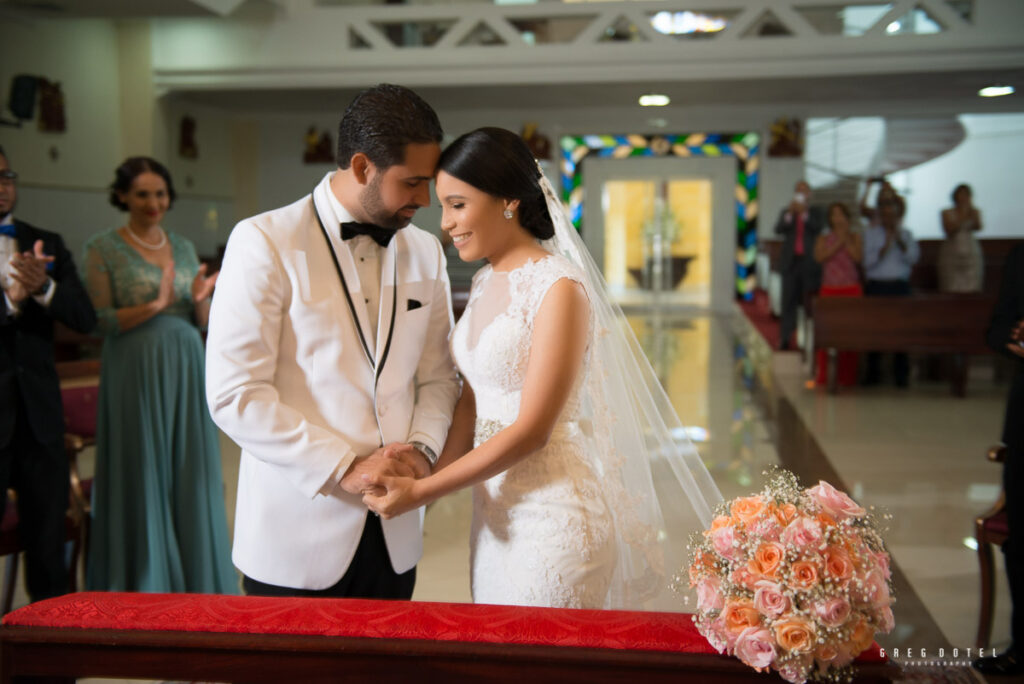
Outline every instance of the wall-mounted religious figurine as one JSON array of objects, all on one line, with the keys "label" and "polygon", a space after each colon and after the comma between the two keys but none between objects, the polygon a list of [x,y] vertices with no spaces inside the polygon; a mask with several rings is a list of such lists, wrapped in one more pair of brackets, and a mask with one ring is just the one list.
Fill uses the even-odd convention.
[{"label": "wall-mounted religious figurine", "polygon": [[772,157],[802,157],[804,148],[803,125],[801,120],[794,118],[781,117],[771,124],[770,133],[770,142],[767,154]]},{"label": "wall-mounted religious figurine", "polygon": [[541,160],[547,160],[551,158],[551,142],[547,137],[538,132],[536,122],[528,122],[524,124],[521,134],[522,139],[524,140],[535,158]]},{"label": "wall-mounted religious figurine", "polygon": [[59,82],[52,82],[40,77],[37,81],[40,100],[40,107],[39,130],[46,132],[64,132],[66,128],[65,106],[63,93]]},{"label": "wall-mounted religious figurine", "polygon": [[194,159],[198,158],[198,149],[195,138],[196,126],[196,120],[189,116],[183,116],[180,121],[179,134],[179,155],[184,158],[190,159]]},{"label": "wall-mounted religious figurine", "polygon": [[324,131],[318,134],[316,127],[311,125],[308,129],[304,139],[305,141],[305,149],[303,157],[303,161],[308,164],[325,163],[332,163],[335,161],[333,144],[331,136],[328,131]]}]

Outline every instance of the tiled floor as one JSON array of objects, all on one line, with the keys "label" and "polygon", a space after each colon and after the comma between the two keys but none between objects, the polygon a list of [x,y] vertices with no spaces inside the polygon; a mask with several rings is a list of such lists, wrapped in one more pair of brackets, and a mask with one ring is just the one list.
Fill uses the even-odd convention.
[{"label": "tiled floor", "polygon": [[[908,390],[881,388],[847,390],[835,397],[808,385],[797,353],[773,354],[741,316],[710,316],[702,314],[648,316],[636,314],[630,319],[685,424],[704,429],[708,438],[697,446],[725,497],[730,498],[759,489],[766,466],[792,461],[776,451],[780,415],[796,417],[820,455],[845,487],[864,504],[886,509],[894,516],[886,536],[895,560],[916,596],[896,605],[897,628],[892,636],[880,639],[884,646],[899,645],[930,649],[942,646],[973,647],[979,591],[976,553],[963,543],[972,534],[972,517],[988,508],[998,494],[999,468],[984,461],[984,451],[1000,434],[1005,385],[996,384],[984,367],[971,376],[968,399],[953,399],[942,384],[915,384]],[[462,492],[431,505],[426,515],[425,554],[418,571],[416,600],[469,601],[468,565],[469,492]],[[238,451],[230,441],[222,439],[224,474],[232,523]],[[1000,575],[993,646],[1007,643],[1009,610],[1005,583]],[[778,411],[779,402],[786,402],[787,411]]]}]

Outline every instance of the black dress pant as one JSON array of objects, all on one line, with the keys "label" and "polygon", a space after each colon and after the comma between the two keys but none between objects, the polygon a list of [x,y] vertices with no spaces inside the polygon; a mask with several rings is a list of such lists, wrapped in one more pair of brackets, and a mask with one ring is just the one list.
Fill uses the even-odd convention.
[{"label": "black dress pant", "polygon": [[[910,282],[906,280],[867,280],[864,289],[865,296],[906,296],[911,294]],[[907,386],[909,379],[909,355],[904,352],[895,352],[893,356],[893,375],[896,385]],[[868,352],[866,362],[867,368],[865,381],[869,383],[878,383],[881,378],[881,355],[878,351]]]},{"label": "black dress pant", "polygon": [[243,589],[247,595],[340,598],[411,599],[415,583],[416,573],[415,567],[404,573],[399,574],[394,571],[386,548],[380,517],[368,512],[360,542],[349,568],[336,584],[324,590],[312,590],[279,586],[262,583],[247,576],[243,576]]},{"label": "black dress pant", "polygon": [[1012,608],[1011,625],[1011,639],[1016,649],[1024,649],[1024,450],[1008,447],[1003,467],[1003,482],[1008,519],[1009,537],[1003,548]]},{"label": "black dress pant", "polygon": [[782,273],[781,313],[780,320],[780,348],[788,348],[792,335],[796,329],[798,308],[803,305],[806,294],[812,289],[811,276],[808,261],[811,257],[804,255],[794,255],[789,265]]},{"label": "black dress pant", "polygon": [[36,601],[67,593],[69,584],[64,549],[66,532],[65,520],[69,499],[69,468],[63,445],[63,434],[48,436],[46,443],[40,441],[29,426],[23,407],[17,402],[13,434],[7,444],[0,448],[0,491],[6,504],[7,490],[11,487],[16,493],[19,538],[25,550],[26,586],[30,600]]}]

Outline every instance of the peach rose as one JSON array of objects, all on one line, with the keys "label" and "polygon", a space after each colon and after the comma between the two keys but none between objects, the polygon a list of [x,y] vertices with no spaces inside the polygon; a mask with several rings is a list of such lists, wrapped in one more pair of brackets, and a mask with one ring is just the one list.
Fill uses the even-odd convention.
[{"label": "peach rose", "polygon": [[732,523],[732,521],[730,517],[722,515],[714,518],[709,529],[703,534],[709,535],[716,530]]},{"label": "peach rose", "polygon": [[846,622],[850,615],[851,609],[849,602],[845,599],[840,597],[835,597],[817,602],[813,607],[814,613],[823,624],[830,627],[837,627]]},{"label": "peach rose", "polygon": [[792,564],[790,577],[788,583],[792,587],[805,590],[813,588],[819,583],[819,574],[817,564],[810,561],[799,561]]},{"label": "peach rose", "polygon": [[742,554],[742,549],[739,547],[734,526],[729,525],[720,528],[714,531],[711,536],[712,547],[721,556],[729,560],[737,560]]},{"label": "peach rose", "polygon": [[749,599],[740,599],[726,602],[722,615],[726,628],[732,633],[737,634],[747,627],[758,627],[760,624],[760,617],[757,610]]},{"label": "peach rose", "polygon": [[786,527],[782,534],[781,539],[782,543],[787,546],[806,547],[814,547],[821,543],[822,537],[822,532],[820,523],[809,518],[802,517],[798,517]]},{"label": "peach rose", "polygon": [[761,515],[765,509],[765,505],[760,496],[754,496],[737,498],[731,505],[730,510],[733,519],[746,525],[748,525]]},{"label": "peach rose", "polygon": [[879,621],[879,630],[883,633],[889,633],[894,629],[895,625],[893,612],[891,606],[886,606],[879,611],[878,619]]},{"label": "peach rose", "polygon": [[773,625],[776,642],[787,651],[799,654],[809,654],[814,650],[816,639],[816,633],[810,622],[798,617],[790,617],[779,621]]},{"label": "peach rose", "polygon": [[775,542],[765,542],[759,547],[751,560],[749,565],[751,572],[770,578],[777,577],[778,572],[785,555],[785,549],[779,544]]},{"label": "peach rose", "polygon": [[779,506],[773,504],[771,509],[779,523],[785,527],[797,517],[798,511],[795,505],[791,503],[786,503]]},{"label": "peach rose", "polygon": [[762,580],[757,583],[753,603],[754,607],[761,613],[772,618],[778,617],[787,611],[790,606],[790,600],[783,592],[782,585],[772,582]]},{"label": "peach rose", "polygon": [[698,549],[695,554],[694,559],[688,570],[689,573],[690,587],[696,586],[701,577],[706,574],[717,575],[714,565],[714,560],[712,556],[702,550]]},{"label": "peach rose", "polygon": [[867,512],[852,500],[849,496],[833,487],[825,481],[819,481],[818,485],[808,490],[808,494],[813,498],[824,511],[841,520],[851,517],[861,517]]},{"label": "peach rose", "polygon": [[761,580],[760,576],[750,571],[749,566],[738,566],[730,575],[730,580],[733,584],[744,587],[754,592],[757,582]]},{"label": "peach rose", "polygon": [[718,577],[712,576],[701,578],[697,586],[697,604],[698,610],[702,612],[719,611],[724,607],[724,598],[721,592],[721,582]]},{"label": "peach rose", "polygon": [[856,624],[851,631],[851,652],[855,657],[871,646],[874,640],[874,630],[868,622],[862,618]]},{"label": "peach rose", "polygon": [[818,647],[814,655],[818,667],[818,671],[823,674],[832,666],[839,656],[839,649],[834,645],[829,642]]},{"label": "peach rose", "polygon": [[824,561],[824,570],[826,576],[845,585],[852,578],[854,571],[854,567],[853,562],[848,554],[843,548],[836,546],[829,546],[825,551],[823,555]]},{"label": "peach rose", "polygon": [[734,655],[747,665],[759,671],[765,671],[775,659],[776,653],[774,641],[768,630],[757,627],[748,627],[739,634],[735,642]]}]

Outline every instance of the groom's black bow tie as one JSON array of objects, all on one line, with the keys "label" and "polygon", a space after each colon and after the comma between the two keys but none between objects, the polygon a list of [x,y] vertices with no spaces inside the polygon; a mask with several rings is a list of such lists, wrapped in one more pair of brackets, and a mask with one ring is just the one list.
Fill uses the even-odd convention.
[{"label": "groom's black bow tie", "polygon": [[375,225],[356,222],[343,222],[341,225],[342,240],[348,240],[359,235],[366,235],[370,237],[382,247],[387,247],[396,230],[383,228]]}]

